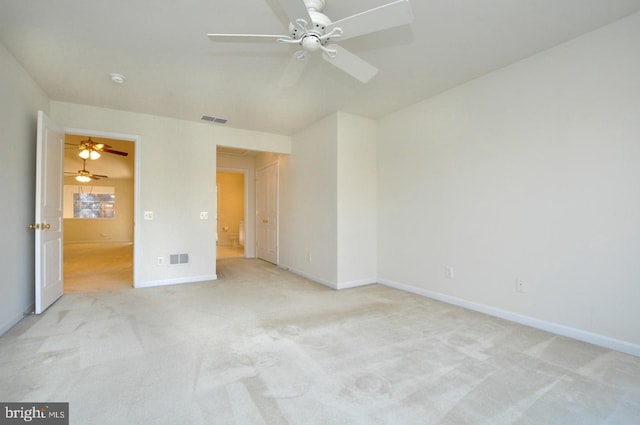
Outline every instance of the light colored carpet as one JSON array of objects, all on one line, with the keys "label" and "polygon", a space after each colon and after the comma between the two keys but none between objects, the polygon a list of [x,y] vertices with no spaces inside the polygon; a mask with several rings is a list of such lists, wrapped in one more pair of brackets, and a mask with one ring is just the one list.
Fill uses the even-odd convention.
[{"label": "light colored carpet", "polygon": [[217,253],[217,259],[236,258],[241,258],[245,256],[244,247],[240,246],[235,247],[231,246],[220,246],[220,245],[216,247]]},{"label": "light colored carpet", "polygon": [[456,425],[499,424],[545,425],[550,424],[640,424],[640,359],[483,315],[378,285],[337,292],[286,272],[260,260],[232,259],[218,261],[219,281],[170,287],[67,294],[41,316],[29,316],[0,338],[0,401],[69,401],[72,425],[128,424],[330,424],[361,425],[384,424]]},{"label": "light colored carpet", "polygon": [[101,292],[125,289],[133,287],[133,244],[129,243],[80,243],[76,244],[65,244],[63,257],[64,293],[81,292]]}]

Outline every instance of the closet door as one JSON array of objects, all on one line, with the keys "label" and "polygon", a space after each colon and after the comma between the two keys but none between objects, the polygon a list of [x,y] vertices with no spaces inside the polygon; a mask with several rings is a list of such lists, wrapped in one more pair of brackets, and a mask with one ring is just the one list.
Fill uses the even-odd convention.
[{"label": "closet door", "polygon": [[257,170],[256,175],[256,237],[257,257],[269,262],[276,264],[278,263],[278,211],[277,207],[278,203],[278,163],[273,163]]}]

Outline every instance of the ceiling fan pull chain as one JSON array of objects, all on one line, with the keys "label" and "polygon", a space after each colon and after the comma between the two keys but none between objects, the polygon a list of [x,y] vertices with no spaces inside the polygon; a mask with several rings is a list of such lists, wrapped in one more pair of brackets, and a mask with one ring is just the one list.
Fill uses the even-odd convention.
[{"label": "ceiling fan pull chain", "polygon": [[300,50],[295,53],[295,58],[300,61],[304,61],[306,58],[307,55],[305,50]]}]

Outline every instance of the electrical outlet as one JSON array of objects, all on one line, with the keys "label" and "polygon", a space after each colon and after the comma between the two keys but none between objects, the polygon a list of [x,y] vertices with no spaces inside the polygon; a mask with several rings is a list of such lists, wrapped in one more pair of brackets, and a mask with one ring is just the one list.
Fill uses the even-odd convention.
[{"label": "electrical outlet", "polygon": [[445,267],[445,275],[447,279],[453,279],[454,277],[454,269],[452,266],[449,266]]},{"label": "electrical outlet", "polygon": [[161,256],[157,258],[157,265],[160,266],[164,265],[164,257]]},{"label": "electrical outlet", "polygon": [[144,211],[143,218],[144,216],[144,220],[152,220],[154,219],[154,215],[153,211]]},{"label": "electrical outlet", "polygon": [[208,217],[208,212],[204,211],[205,212],[200,212],[200,219],[203,220],[208,220],[209,216]]},{"label": "electrical outlet", "polygon": [[517,279],[516,282],[516,292],[522,293],[526,293],[527,291],[527,285],[525,281],[521,279]]}]

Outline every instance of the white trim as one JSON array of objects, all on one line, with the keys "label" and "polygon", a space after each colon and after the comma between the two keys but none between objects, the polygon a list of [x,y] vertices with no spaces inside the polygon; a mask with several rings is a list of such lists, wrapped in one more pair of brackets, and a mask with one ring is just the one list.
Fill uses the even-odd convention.
[{"label": "white trim", "polygon": [[377,282],[377,278],[373,277],[369,278],[350,281],[339,283],[337,284],[337,288],[338,290],[355,288],[369,285],[378,283]]},{"label": "white trim", "polygon": [[88,240],[84,241],[78,241],[64,242],[63,245],[75,245],[90,244],[94,244],[98,243],[102,245],[114,244],[123,245],[133,245],[133,242],[130,240]]},{"label": "white trim", "polygon": [[276,265],[280,268],[309,280],[323,285],[335,290],[339,289],[337,284],[309,274],[301,271],[294,268],[289,267],[285,265]]},{"label": "white trim", "polygon": [[378,283],[377,278],[373,277],[364,279],[345,282],[339,283],[332,282],[312,275],[307,273],[285,265],[276,265],[280,268],[309,280],[323,285],[335,290],[339,290],[355,288],[369,285]]},{"label": "white trim", "polygon": [[617,351],[640,357],[640,345],[571,327],[547,321],[482,304],[470,301],[401,283],[384,279],[378,279],[379,283],[389,287],[419,295],[496,317],[552,333]]},{"label": "white trim", "polygon": [[217,280],[217,274],[200,276],[188,278],[179,278],[163,280],[141,282],[134,288],[148,288],[153,287],[184,284],[197,283],[209,281],[213,281]]},{"label": "white trim", "polygon": [[35,303],[32,303],[28,309],[21,314],[19,314],[12,318],[8,321],[0,326],[0,336],[3,335],[20,322],[25,317],[34,313],[35,309]]}]

